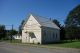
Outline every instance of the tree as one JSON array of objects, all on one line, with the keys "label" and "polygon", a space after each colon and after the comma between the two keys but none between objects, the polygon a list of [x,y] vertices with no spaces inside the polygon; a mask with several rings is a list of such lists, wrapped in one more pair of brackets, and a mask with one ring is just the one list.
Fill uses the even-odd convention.
[{"label": "tree", "polygon": [[74,9],[70,11],[65,22],[65,26],[66,36],[66,38],[73,40],[71,39],[79,39],[80,37],[80,5],[78,5],[78,6],[74,8]]},{"label": "tree", "polygon": [[7,36],[7,39],[11,39],[12,41],[13,35],[19,34],[17,33],[19,32],[14,29],[12,30],[13,29],[9,30],[6,30],[7,34],[6,32]]},{"label": "tree", "polygon": [[60,28],[61,25],[59,21],[55,19],[52,21]]},{"label": "tree", "polygon": [[5,25],[0,25],[0,39],[2,39],[6,38],[6,32]]},{"label": "tree", "polygon": [[12,35],[16,35],[18,32],[18,30],[17,32],[14,28],[13,30],[10,30],[10,34]]},{"label": "tree", "polygon": [[60,39],[63,40],[65,39],[65,33],[64,26],[61,26],[60,22],[58,20],[54,19],[53,21],[60,29]]},{"label": "tree", "polygon": [[23,19],[19,27],[19,34],[22,34],[22,26],[25,21]]},{"label": "tree", "polygon": [[65,40],[65,27],[64,26],[60,26],[60,40]]}]

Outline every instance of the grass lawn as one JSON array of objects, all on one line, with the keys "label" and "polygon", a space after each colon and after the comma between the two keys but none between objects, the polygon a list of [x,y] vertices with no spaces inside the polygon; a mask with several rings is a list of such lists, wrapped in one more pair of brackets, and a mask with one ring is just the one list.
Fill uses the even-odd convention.
[{"label": "grass lawn", "polygon": [[68,41],[70,42],[65,42],[59,43],[49,44],[45,46],[49,46],[53,47],[56,46],[54,47],[59,47],[72,48],[80,48],[80,41],[74,41],[72,42]]},{"label": "grass lawn", "polygon": [[16,40],[5,40],[6,42],[13,43],[21,43],[21,40],[14,39]]}]

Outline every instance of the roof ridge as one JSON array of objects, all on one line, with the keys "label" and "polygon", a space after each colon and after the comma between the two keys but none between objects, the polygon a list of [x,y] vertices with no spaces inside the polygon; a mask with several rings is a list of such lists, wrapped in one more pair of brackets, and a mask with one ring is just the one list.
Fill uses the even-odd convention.
[{"label": "roof ridge", "polygon": [[23,26],[24,28],[25,23],[26,23],[30,16],[32,16],[36,19],[39,24],[43,26],[48,27],[59,29],[59,27],[53,22],[48,18],[46,18],[42,16],[41,16],[31,13],[30,12],[26,20],[25,21],[25,22]]},{"label": "roof ridge", "polygon": [[46,19],[50,20],[50,18],[45,17],[35,14],[31,13],[31,15],[36,17],[36,16]]}]

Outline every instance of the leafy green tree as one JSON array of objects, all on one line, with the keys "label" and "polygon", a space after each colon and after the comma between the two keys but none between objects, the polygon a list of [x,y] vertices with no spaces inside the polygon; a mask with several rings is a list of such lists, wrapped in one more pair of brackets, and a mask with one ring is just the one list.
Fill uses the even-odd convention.
[{"label": "leafy green tree", "polygon": [[19,27],[19,34],[22,34],[22,26],[24,22],[24,21],[23,19]]},{"label": "leafy green tree", "polygon": [[65,40],[65,27],[64,26],[60,26],[60,40]]},{"label": "leafy green tree", "polygon": [[53,21],[60,29],[60,39],[63,40],[65,39],[65,33],[64,26],[61,26],[60,22],[58,20],[54,19]]},{"label": "leafy green tree", "polygon": [[61,25],[59,21],[55,19],[52,21],[60,28]]},{"label": "leafy green tree", "polygon": [[65,26],[66,36],[66,38],[73,40],[71,39],[79,39],[80,37],[80,5],[78,5],[78,6],[74,8],[74,9],[70,11],[65,22]]},{"label": "leafy green tree", "polygon": [[16,29],[11,30],[13,29],[9,30],[6,30],[7,39],[11,39],[12,41],[13,35],[19,34],[18,33],[18,31],[14,30]]},{"label": "leafy green tree", "polygon": [[14,28],[13,30],[10,30],[10,34],[13,35],[14,35],[18,34],[18,30],[17,32]]},{"label": "leafy green tree", "polygon": [[0,39],[2,39],[6,38],[6,32],[5,25],[0,25]]}]

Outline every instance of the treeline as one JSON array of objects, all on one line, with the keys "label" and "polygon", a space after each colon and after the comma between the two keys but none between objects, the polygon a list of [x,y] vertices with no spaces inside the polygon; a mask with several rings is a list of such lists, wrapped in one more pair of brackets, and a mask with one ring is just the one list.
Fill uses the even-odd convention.
[{"label": "treeline", "polygon": [[66,19],[65,24],[65,29],[66,35],[65,33],[66,37],[66,38],[73,40],[71,39],[78,39],[79,41],[80,37],[80,5],[77,6],[69,12],[69,13]]},{"label": "treeline", "polygon": [[14,35],[18,33],[19,32],[14,29],[6,30],[6,26],[4,25],[0,25],[0,40],[4,40],[11,39],[12,35]]},{"label": "treeline", "polygon": [[6,36],[6,34],[5,25],[0,25],[0,39],[7,37]]},{"label": "treeline", "polygon": [[58,20],[53,20],[54,23],[57,24],[58,27],[60,27],[60,39],[63,40],[72,40],[70,41],[77,39],[75,40],[80,40],[80,5],[78,5],[78,6],[71,10],[67,16],[66,20],[65,21],[63,26],[62,27]]}]

